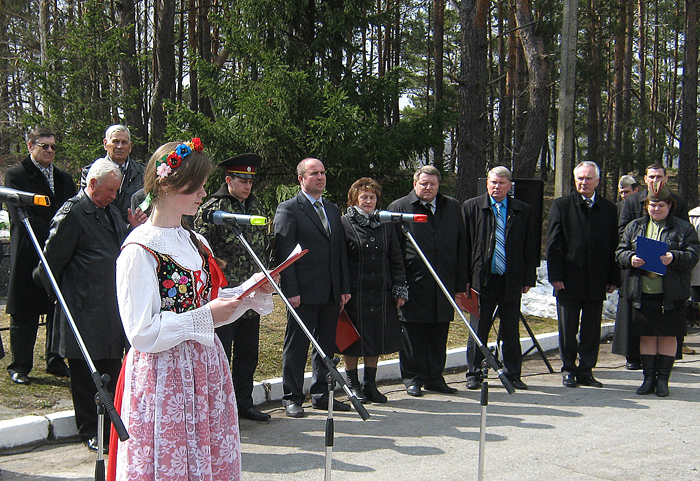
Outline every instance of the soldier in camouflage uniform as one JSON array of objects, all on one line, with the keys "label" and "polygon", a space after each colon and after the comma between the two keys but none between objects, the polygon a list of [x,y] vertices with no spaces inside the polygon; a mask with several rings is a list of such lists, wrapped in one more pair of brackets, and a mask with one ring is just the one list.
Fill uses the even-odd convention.
[{"label": "soldier in camouflage uniform", "polygon": [[[214,252],[227,263],[224,273],[230,284],[236,285],[245,280],[260,269],[230,227],[204,223],[203,212],[219,210],[232,213],[264,216],[261,203],[251,192],[255,171],[263,159],[258,154],[241,154],[218,164],[226,170],[225,182],[200,209],[195,220],[195,229],[208,240]],[[237,401],[239,416],[258,421],[267,421],[271,416],[258,410],[253,405],[252,394],[254,373],[258,363],[258,354],[260,315],[250,309],[235,322],[216,329],[217,334],[232,365],[233,380]],[[267,249],[267,226],[240,225],[243,234],[258,256],[263,260]]]}]

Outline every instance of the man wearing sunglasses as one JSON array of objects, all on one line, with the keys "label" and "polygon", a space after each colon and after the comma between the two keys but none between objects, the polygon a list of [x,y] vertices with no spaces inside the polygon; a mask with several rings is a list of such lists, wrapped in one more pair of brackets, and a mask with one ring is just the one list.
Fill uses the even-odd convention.
[{"label": "man wearing sunglasses", "polygon": [[[10,316],[10,344],[12,359],[7,368],[12,381],[18,384],[30,384],[28,375],[33,366],[33,355],[40,315],[45,314],[47,330],[46,349],[47,372],[59,376],[68,376],[68,369],[60,356],[50,351],[53,320],[53,305],[44,289],[35,285],[32,279],[32,271],[40,261],[26,229],[19,217],[15,206],[8,205],[11,224],[11,248],[10,273],[6,311]],[[55,134],[46,128],[37,127],[28,134],[27,143],[29,154],[20,164],[7,171],[5,178],[6,187],[48,196],[51,206],[25,206],[28,218],[40,245],[44,244],[48,236],[51,219],[64,202],[76,194],[76,187],[70,174],[53,166],[56,152]]]}]

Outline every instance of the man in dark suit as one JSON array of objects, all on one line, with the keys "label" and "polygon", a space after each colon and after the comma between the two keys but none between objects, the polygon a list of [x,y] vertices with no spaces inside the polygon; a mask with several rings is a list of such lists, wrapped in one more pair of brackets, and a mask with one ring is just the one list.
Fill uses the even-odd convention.
[{"label": "man in dark suit", "polygon": [[[7,369],[13,382],[20,384],[30,384],[28,375],[33,366],[33,355],[40,315],[46,314],[47,335],[46,344],[47,373],[67,377],[68,371],[61,357],[51,351],[51,344],[53,320],[53,305],[43,288],[36,286],[32,280],[32,271],[39,261],[39,257],[28,233],[18,214],[15,206],[8,205],[11,224],[10,246],[11,250],[10,275],[6,311],[11,316],[10,333],[10,348],[12,352],[12,360]],[[51,219],[64,202],[75,194],[76,188],[70,174],[59,169],[53,165],[56,151],[55,133],[39,126],[30,132],[27,139],[29,154],[20,164],[7,171],[5,178],[6,187],[48,196],[51,206],[25,206],[28,218],[39,244],[43,245],[48,236]]]},{"label": "man in dark suit", "polygon": [[[93,362],[99,373],[109,375],[108,391],[114,392],[127,344],[118,309],[116,291],[116,261],[123,241],[127,233],[125,224],[121,221],[118,209],[112,203],[117,195],[121,181],[121,174],[118,166],[106,159],[100,159],[92,164],[87,177],[87,186],[63,205],[52,220],[50,233],[44,248],[45,257],[54,274]],[[61,306],[57,306],[56,325],[58,332],[58,350],[68,361],[71,373],[71,391],[75,412],[75,420],[81,440],[92,450],[98,449],[98,419],[94,397],[97,391],[89,368]],[[46,291],[53,290],[42,268],[38,270]],[[104,441],[107,447],[109,438],[109,418],[105,417]]]},{"label": "man in dark suit", "polygon": [[[341,223],[340,212],[336,205],[321,198],[327,182],[325,168],[320,159],[306,158],[297,165],[297,172],[302,192],[293,198],[278,205],[274,221],[275,243],[275,256],[278,261],[285,260],[297,244],[310,251],[281,273],[281,286],[290,303],[326,354],[332,355],[335,349],[335,340],[338,315],[342,306],[350,299],[350,286],[344,230]],[[302,417],[304,413],[302,406],[304,400],[303,383],[309,340],[289,312],[284,344],[283,357],[283,401],[287,417]],[[310,390],[313,409],[328,409],[328,398],[326,376],[329,370],[315,350],[312,355],[313,378]],[[350,411],[350,405],[334,400],[334,410]]]},{"label": "man in dark suit", "polygon": [[[122,180],[114,204],[117,208],[125,225],[134,227],[143,223],[147,220],[147,215],[138,208],[131,211],[131,199],[134,193],[143,187],[144,179],[145,165],[139,162],[131,157],[132,143],[129,130],[125,125],[115,124],[107,128],[103,141],[103,145],[107,155],[102,158],[110,160],[119,166],[122,176]],[[81,188],[87,187],[86,179],[88,171],[92,163],[82,168],[81,179]]]},{"label": "man in dark suit", "polygon": [[[403,251],[410,296],[402,308],[403,318],[401,322],[405,348],[400,353],[400,364],[403,381],[410,396],[422,396],[422,387],[441,393],[455,393],[456,389],[447,385],[442,373],[446,360],[446,346],[450,323],[454,317],[454,309],[440,288],[416,250],[399,228],[399,233]],[[423,166],[414,173],[413,189],[408,195],[396,200],[388,206],[389,211],[428,215],[428,223],[407,223],[409,231],[452,297],[465,292],[467,284],[467,249],[460,203],[455,199],[439,193],[440,171],[433,166]]]},{"label": "man in dark suit", "polygon": [[[516,389],[527,389],[527,385],[521,380],[522,351],[520,345],[519,325],[521,295],[535,285],[538,261],[537,242],[532,224],[531,206],[508,195],[512,187],[511,173],[506,167],[500,166],[489,170],[486,182],[487,194],[464,201],[462,212],[466,229],[466,238],[470,257],[471,287],[480,294],[480,317],[475,327],[481,343],[487,344],[495,310],[497,306],[500,320],[499,330],[503,343],[503,357],[507,376]],[[483,354],[470,337],[467,347],[467,389],[478,389],[481,385],[481,364]]]},{"label": "man in dark suit", "polygon": [[[615,260],[615,252],[618,242],[616,205],[595,193],[601,173],[595,162],[585,161],[575,167],[574,176],[576,191],[555,200],[552,204],[550,212],[547,254],[549,280],[555,290],[559,328],[560,355],[562,360],[563,385],[567,387],[587,386],[602,387],[601,383],[593,377],[592,370],[596,365],[598,356],[603,302],[607,293],[612,293],[620,283],[620,272]],[[576,337],[580,333],[580,342]]]}]

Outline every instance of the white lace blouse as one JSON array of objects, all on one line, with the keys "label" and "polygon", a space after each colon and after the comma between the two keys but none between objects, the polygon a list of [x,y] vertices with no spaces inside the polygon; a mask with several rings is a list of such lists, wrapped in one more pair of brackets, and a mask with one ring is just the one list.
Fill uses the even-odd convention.
[{"label": "white lace blouse", "polygon": [[[202,258],[193,244],[188,231],[182,227],[172,228],[162,228],[145,224],[133,230],[126,239],[121,253],[117,260],[117,294],[121,318],[127,338],[135,349],[142,352],[159,352],[167,350],[187,340],[193,340],[208,346],[214,345],[214,325],[210,308],[207,304],[183,313],[162,311],[157,274],[157,262],[154,256],[138,244],[144,245],[155,251],[169,256],[184,268],[194,271],[202,270]],[[249,309],[253,309],[262,315],[269,314],[273,307],[271,295],[256,293],[244,300],[231,317],[223,325],[233,322]],[[254,283],[252,277],[240,286],[219,290],[219,297],[235,297]],[[201,271],[202,282],[206,282],[206,275]],[[209,249],[206,239],[197,234]]]}]

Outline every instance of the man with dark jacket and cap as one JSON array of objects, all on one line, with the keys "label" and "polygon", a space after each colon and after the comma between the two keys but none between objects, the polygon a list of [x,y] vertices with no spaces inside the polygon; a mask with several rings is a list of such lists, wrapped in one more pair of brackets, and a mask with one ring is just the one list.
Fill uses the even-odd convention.
[{"label": "man with dark jacket and cap", "polygon": [[[195,220],[195,229],[208,240],[214,252],[228,264],[222,269],[230,284],[236,284],[260,270],[255,261],[237,237],[231,228],[204,222],[203,217],[205,212],[218,210],[238,214],[264,216],[264,211],[261,203],[251,191],[256,171],[263,159],[258,155],[250,153],[238,155],[222,162],[217,166],[225,168],[225,182],[200,209]],[[239,416],[256,421],[268,421],[271,416],[254,408],[252,396],[254,373],[258,363],[258,355],[260,315],[253,310],[249,310],[235,322],[216,329],[217,334],[232,365],[232,374],[237,400]],[[268,244],[266,226],[252,225],[239,225],[245,238],[264,263]]]}]

